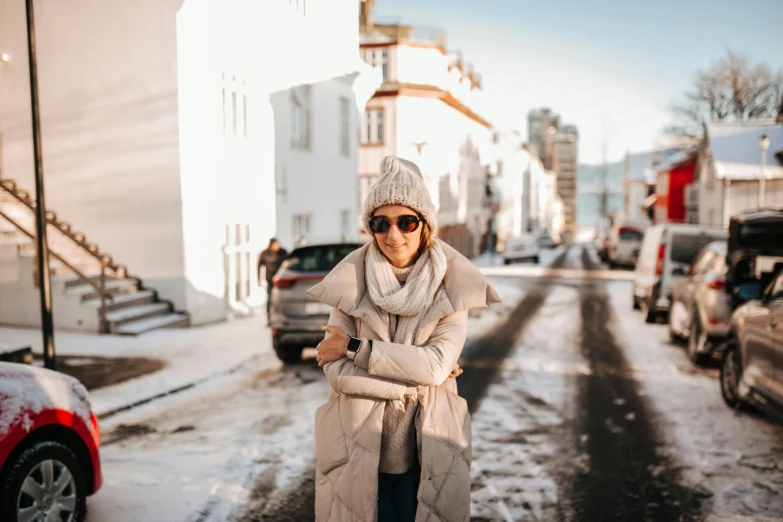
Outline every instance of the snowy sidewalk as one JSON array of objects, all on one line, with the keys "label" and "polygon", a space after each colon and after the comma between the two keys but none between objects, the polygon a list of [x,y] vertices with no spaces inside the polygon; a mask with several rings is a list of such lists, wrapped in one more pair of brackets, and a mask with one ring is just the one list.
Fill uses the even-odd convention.
[{"label": "snowy sidewalk", "polygon": [[[57,355],[77,355],[111,357],[148,357],[163,360],[167,365],[162,370],[92,391],[90,395],[95,413],[100,417],[202,382],[214,376],[229,373],[252,361],[254,365],[278,367],[280,363],[271,346],[271,335],[263,315],[211,325],[181,329],[157,330],[138,337],[130,337],[68,332],[55,332],[55,343]],[[31,346],[34,353],[42,353],[41,330],[0,327],[0,340],[11,345]]]}]

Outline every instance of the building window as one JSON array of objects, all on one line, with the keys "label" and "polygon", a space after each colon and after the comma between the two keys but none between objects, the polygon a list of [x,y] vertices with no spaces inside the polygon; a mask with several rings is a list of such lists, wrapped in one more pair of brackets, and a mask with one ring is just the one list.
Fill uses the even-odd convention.
[{"label": "building window", "polygon": [[387,82],[388,78],[388,51],[379,49],[365,50],[365,61],[374,67],[380,67],[382,71],[382,79]]},{"label": "building window", "polygon": [[365,111],[364,116],[362,140],[362,144],[382,144],[384,141],[384,111],[381,109],[373,109]]},{"label": "building window", "polygon": [[310,149],[310,113],[311,91],[309,85],[301,85],[296,87],[292,88],[292,119],[291,123],[292,127],[292,147],[305,150]]},{"label": "building window", "polygon": [[237,80],[236,76],[228,76],[223,72],[222,79],[223,84],[222,91],[222,120],[223,136],[235,138],[242,136],[247,138],[248,132],[247,82]]},{"label": "building window", "polygon": [[340,151],[343,156],[350,156],[350,103],[347,98],[341,97],[340,100]]},{"label": "building window", "polygon": [[311,214],[297,214],[292,217],[292,234],[295,241],[301,238],[306,237],[310,232]]},{"label": "building window", "polygon": [[386,50],[380,52],[381,56],[380,60],[382,69],[382,77],[384,81],[388,81],[388,54]]},{"label": "building window", "polygon": [[303,15],[307,14],[306,13],[306,0],[288,0],[289,4],[295,8],[297,12]]}]

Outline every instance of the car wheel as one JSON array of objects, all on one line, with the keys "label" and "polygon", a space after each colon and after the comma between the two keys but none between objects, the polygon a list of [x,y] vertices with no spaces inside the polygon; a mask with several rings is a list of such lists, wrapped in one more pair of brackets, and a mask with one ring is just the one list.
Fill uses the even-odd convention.
[{"label": "car wheel", "polygon": [[658,313],[654,305],[654,295],[647,298],[644,302],[644,306],[643,311],[645,315],[645,323],[656,323],[658,318]]},{"label": "car wheel", "polygon": [[739,387],[742,377],[742,368],[739,350],[736,341],[730,341],[727,345],[722,357],[720,372],[720,380],[721,392],[724,402],[730,407],[736,409],[745,409],[747,405],[739,396]]},{"label": "car wheel", "polygon": [[694,310],[692,314],[691,328],[689,333],[688,342],[688,354],[691,361],[698,366],[703,366],[706,362],[709,356],[704,351],[708,343],[708,337],[701,324],[698,312]]},{"label": "car wheel", "polygon": [[674,316],[674,314],[670,312],[668,320],[668,327],[670,340],[672,344],[679,344],[683,342],[683,337],[674,330],[672,323],[672,319]]},{"label": "car wheel", "polygon": [[11,464],[0,485],[0,520],[11,522],[18,522],[24,520],[54,520],[68,522],[83,522],[86,509],[86,486],[83,468],[74,453],[66,446],[58,442],[50,441],[40,441],[24,450]]},{"label": "car wheel", "polygon": [[273,347],[278,358],[283,362],[288,364],[300,362],[302,358],[303,347],[295,345],[280,342],[279,336],[273,336]]},{"label": "car wheel", "polygon": [[540,260],[539,256],[537,255],[532,258],[532,259],[535,264],[538,264]]},{"label": "car wheel", "polygon": [[509,259],[504,259],[504,263],[505,265],[509,265],[513,262]]}]

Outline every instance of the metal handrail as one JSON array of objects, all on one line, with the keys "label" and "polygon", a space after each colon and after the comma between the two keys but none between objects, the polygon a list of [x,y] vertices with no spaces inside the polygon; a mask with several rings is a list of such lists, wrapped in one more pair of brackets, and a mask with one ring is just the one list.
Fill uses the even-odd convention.
[{"label": "metal handrail", "polygon": [[[97,246],[87,242],[84,234],[72,231],[70,225],[61,223],[57,218],[56,213],[49,211],[46,215],[46,220],[48,224],[54,227],[61,233],[73,241],[78,246],[101,263],[107,262],[107,267],[116,273],[115,275],[122,279],[127,278],[127,268],[121,264],[115,264],[111,256],[101,254]],[[5,179],[0,179],[0,187],[21,203],[31,210],[35,210],[35,203],[23,189],[18,189],[16,184],[13,180]],[[25,196],[20,195],[20,192],[25,194]],[[118,276],[121,272],[122,277]]]},{"label": "metal handrail", "polygon": [[[85,243],[84,234],[75,234],[70,231],[70,226],[61,227],[54,213],[47,213],[46,222],[58,229],[62,234],[70,239],[90,255],[100,261],[101,269],[98,283],[96,283],[54,251],[49,250],[49,255],[59,261],[76,275],[79,280],[93,287],[100,294],[100,333],[108,333],[106,300],[111,299],[106,290],[106,268],[112,269],[118,278],[127,279],[127,269],[122,265],[116,265],[110,266],[112,260],[110,256],[100,254],[97,246]],[[30,209],[34,211],[34,204],[28,196],[23,196],[18,193],[15,182],[0,179],[0,187]],[[6,220],[31,239],[35,239],[35,235],[27,230],[19,223],[0,209],[0,216]],[[77,239],[77,235],[82,237],[82,240]],[[118,277],[121,270],[123,277]],[[38,274],[39,279],[42,274]]]}]

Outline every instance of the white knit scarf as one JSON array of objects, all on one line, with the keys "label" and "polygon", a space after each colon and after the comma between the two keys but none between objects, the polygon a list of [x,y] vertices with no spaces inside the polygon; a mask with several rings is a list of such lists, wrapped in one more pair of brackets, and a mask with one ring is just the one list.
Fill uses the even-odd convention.
[{"label": "white knit scarf", "polygon": [[[387,258],[383,254],[374,241],[367,251],[365,261],[365,279],[370,298],[379,310],[393,342],[403,344],[413,344],[416,333],[424,317],[434,301],[436,293],[442,282],[446,271],[447,259],[441,247],[436,241],[418,258],[404,285],[398,281]],[[396,325],[393,316],[397,316]]]}]

